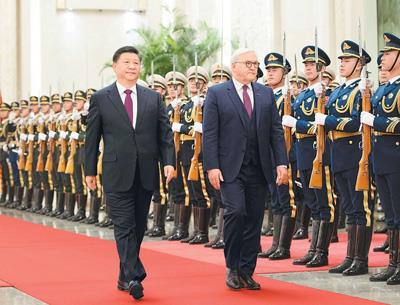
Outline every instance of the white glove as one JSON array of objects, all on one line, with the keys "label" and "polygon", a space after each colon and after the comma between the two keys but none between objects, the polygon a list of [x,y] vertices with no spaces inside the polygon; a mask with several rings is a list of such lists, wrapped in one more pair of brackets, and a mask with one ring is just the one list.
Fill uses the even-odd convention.
[{"label": "white glove", "polygon": [[181,127],[184,125],[179,123],[174,122],[172,125],[172,131],[175,132],[180,133],[181,129]]},{"label": "white glove", "polygon": [[290,89],[286,86],[284,86],[281,91],[283,96],[286,96],[289,90]]},{"label": "white glove", "polygon": [[79,139],[79,133],[75,132],[72,132],[70,136],[72,139],[77,140]]},{"label": "white glove", "polygon": [[202,107],[204,103],[204,99],[202,97],[198,96],[194,96],[193,98],[192,96],[192,100],[193,102],[195,107],[199,106]]},{"label": "white glove", "polygon": [[14,120],[16,115],[15,112],[11,112],[9,115],[9,120],[12,121]]},{"label": "white glove", "polygon": [[323,92],[323,85],[322,87],[321,83],[317,83],[314,88],[314,91],[317,97],[321,97]]},{"label": "white glove", "polygon": [[18,149],[17,153],[19,156],[22,155],[22,149]]},{"label": "white glove", "polygon": [[88,111],[86,110],[85,110],[81,112],[81,116],[87,116],[88,115]]},{"label": "white glove", "polygon": [[83,107],[84,111],[84,112],[88,112],[90,105],[89,101],[88,103],[87,101],[84,105],[84,109]]},{"label": "white glove", "polygon": [[174,109],[179,106],[181,105],[181,100],[179,99],[173,99],[175,100],[171,101],[171,105],[173,108]]},{"label": "white glove", "polygon": [[38,124],[40,124],[40,125],[44,123],[45,121],[43,117],[41,116],[38,120]]},{"label": "white glove", "polygon": [[29,134],[28,137],[29,142],[30,141],[34,141],[34,136],[35,138],[34,134]]},{"label": "white glove", "polygon": [[45,136],[47,135],[43,133],[39,133],[38,137],[40,141],[46,141],[47,136]]},{"label": "white glove", "polygon": [[81,119],[81,114],[79,113],[73,113],[71,117],[72,119],[72,120],[76,121]]},{"label": "white glove", "polygon": [[53,139],[55,136],[56,134],[57,133],[51,130],[49,132],[49,138]]},{"label": "white glove", "polygon": [[315,123],[318,125],[325,125],[325,121],[327,117],[327,115],[320,113],[315,113]]},{"label": "white glove", "polygon": [[7,144],[4,144],[2,148],[4,152],[7,152],[8,151],[8,147]]},{"label": "white glove", "polygon": [[193,128],[194,131],[199,133],[203,133],[202,128],[202,123],[198,122],[195,122]]},{"label": "white glove", "polygon": [[26,141],[28,137],[27,138],[27,134],[21,133],[20,136],[21,140]]},{"label": "white glove", "polygon": [[361,123],[368,125],[372,127],[373,127],[375,116],[369,112],[363,111],[361,113],[360,119]]},{"label": "white glove", "polygon": [[282,118],[282,125],[293,128],[295,128],[297,120],[293,117],[288,115],[284,115]]},{"label": "white glove", "polygon": [[63,131],[60,131],[60,138],[65,139],[67,138],[67,132]]},{"label": "white glove", "polygon": [[368,88],[372,88],[373,86],[373,82],[372,80],[363,78],[364,79],[361,79],[358,86],[360,91],[362,92],[366,90]]}]

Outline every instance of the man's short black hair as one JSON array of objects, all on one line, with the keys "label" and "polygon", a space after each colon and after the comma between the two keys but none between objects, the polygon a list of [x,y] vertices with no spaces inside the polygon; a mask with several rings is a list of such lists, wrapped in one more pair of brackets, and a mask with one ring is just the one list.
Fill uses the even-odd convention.
[{"label": "man's short black hair", "polygon": [[139,50],[132,46],[125,46],[123,47],[122,47],[117,50],[116,51],[113,56],[113,61],[115,64],[123,53],[133,53],[138,55],[139,57]]}]

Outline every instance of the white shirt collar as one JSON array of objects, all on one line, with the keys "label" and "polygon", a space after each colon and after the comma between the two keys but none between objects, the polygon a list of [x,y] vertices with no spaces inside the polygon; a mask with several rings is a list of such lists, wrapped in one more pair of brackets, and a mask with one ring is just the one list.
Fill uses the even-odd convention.
[{"label": "white shirt collar", "polygon": [[345,87],[347,87],[351,85],[357,81],[361,79],[359,78],[354,78],[356,79],[352,79],[345,82]]},{"label": "white shirt collar", "polygon": [[[243,90],[243,86],[245,85],[241,83],[234,78],[232,78],[232,80],[237,91],[239,92]],[[251,91],[252,91],[252,88],[251,83],[246,86],[248,86],[248,90]]]},{"label": "white shirt collar", "polygon": [[126,88],[117,81],[116,80],[116,84],[119,94],[121,95],[126,93],[124,92],[126,89],[130,89],[131,90],[133,94],[134,94],[138,93],[136,91],[136,83],[133,87],[129,88]]},{"label": "white shirt collar", "polygon": [[397,80],[400,78],[400,75],[398,75],[394,77],[389,80],[389,83],[392,84]]},{"label": "white shirt collar", "polygon": [[311,91],[312,90],[317,86],[319,85],[319,82],[316,83],[312,85],[307,88],[308,89]]},{"label": "white shirt collar", "polygon": [[285,86],[280,86],[282,87],[279,87],[275,89],[273,89],[273,93],[276,94],[278,91],[283,89],[284,87]]}]

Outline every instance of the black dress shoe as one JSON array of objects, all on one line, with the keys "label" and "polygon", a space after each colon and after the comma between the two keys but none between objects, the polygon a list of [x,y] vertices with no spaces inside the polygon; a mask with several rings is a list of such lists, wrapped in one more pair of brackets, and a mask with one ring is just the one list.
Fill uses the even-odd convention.
[{"label": "black dress shoe", "polygon": [[125,281],[119,280],[118,281],[117,288],[122,291],[129,291],[129,283]]},{"label": "black dress shoe", "polygon": [[252,290],[260,290],[261,288],[260,284],[255,281],[252,277],[251,275],[246,275],[248,274],[241,273],[240,275],[240,279],[241,287],[245,289]]},{"label": "black dress shoe", "polygon": [[139,281],[131,281],[129,284],[129,294],[132,295],[133,298],[137,300],[141,299],[144,295],[143,292],[144,289],[142,285]]},{"label": "black dress shoe", "polygon": [[233,290],[239,290],[241,287],[239,275],[237,270],[227,269],[226,282],[227,287]]}]

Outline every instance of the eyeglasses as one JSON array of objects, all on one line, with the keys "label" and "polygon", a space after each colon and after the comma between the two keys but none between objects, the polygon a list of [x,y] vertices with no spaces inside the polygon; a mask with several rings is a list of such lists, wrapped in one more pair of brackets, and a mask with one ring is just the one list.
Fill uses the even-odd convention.
[{"label": "eyeglasses", "polygon": [[245,64],[247,68],[251,69],[252,67],[257,68],[258,68],[260,64],[259,62],[243,61],[242,62],[239,61],[235,63],[240,63]]}]

